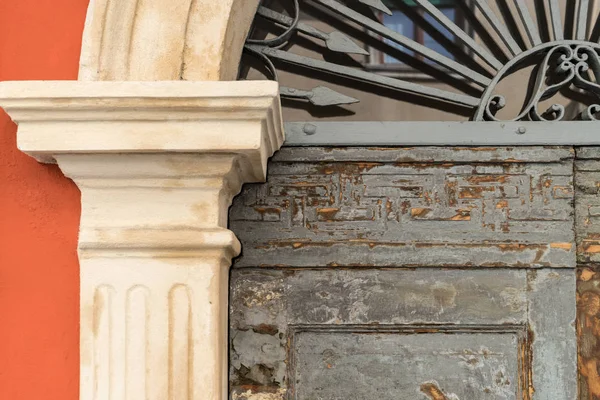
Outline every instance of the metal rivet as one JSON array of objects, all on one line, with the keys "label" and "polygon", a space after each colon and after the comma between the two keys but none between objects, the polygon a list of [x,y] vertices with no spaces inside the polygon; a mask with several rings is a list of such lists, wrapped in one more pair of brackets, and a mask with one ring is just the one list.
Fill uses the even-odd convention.
[{"label": "metal rivet", "polygon": [[519,126],[516,132],[518,134],[525,134],[526,132],[526,128],[524,126],[520,126],[520,128]]},{"label": "metal rivet", "polygon": [[303,128],[303,132],[307,135],[311,135],[315,134],[317,130],[317,126],[312,124],[306,123]]}]

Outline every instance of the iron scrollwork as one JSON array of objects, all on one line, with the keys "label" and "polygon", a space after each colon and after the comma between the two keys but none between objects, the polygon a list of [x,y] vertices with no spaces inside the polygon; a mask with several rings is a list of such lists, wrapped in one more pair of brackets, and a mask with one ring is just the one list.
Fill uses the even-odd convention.
[{"label": "iron scrollwork", "polygon": [[[557,103],[552,104],[545,111],[540,112],[540,103],[551,98],[563,89],[573,86],[585,93],[593,95],[600,100],[600,70],[600,48],[590,43],[565,43],[542,49],[546,52],[542,62],[539,66],[531,94],[529,99],[519,114],[510,120],[517,121],[528,119],[532,121],[560,121],[565,119],[565,106]],[[492,94],[501,80],[506,77],[502,71],[484,94],[482,103],[476,119],[491,121],[502,121],[496,116],[498,111],[506,106],[506,98],[498,94]],[[581,120],[597,120],[596,114],[600,111],[600,104],[591,104],[584,109],[580,116]],[[536,54],[528,54],[529,58]]]},{"label": "iron scrollwork", "polygon": [[[447,17],[440,5],[457,5],[461,0],[279,0],[284,7],[267,8],[264,4],[258,8],[257,18],[279,27],[276,35],[263,39],[249,38],[246,44],[246,52],[262,60],[272,78],[279,81],[275,64],[299,68],[305,76],[313,77],[310,71],[335,77],[337,82],[343,81],[342,86],[367,88],[378,95],[378,87],[408,95],[428,107],[447,110],[475,121],[502,121],[500,111],[507,106],[507,98],[498,93],[500,82],[510,77],[523,66],[534,66],[530,88],[525,95],[524,105],[510,121],[559,121],[573,118],[591,121],[600,120],[600,17],[593,27],[588,25],[589,4],[583,1],[573,15],[571,39],[565,39],[566,20],[563,24],[558,0],[550,0],[544,5],[550,21],[534,22],[529,9],[522,0],[512,0],[525,35],[509,29],[504,14],[499,14],[484,0],[471,0],[465,3],[475,11],[471,27],[478,27],[486,32],[477,32]],[[420,28],[432,36],[445,30],[445,52],[403,34],[382,22],[381,15],[395,13],[416,14],[413,24],[428,22],[418,15],[427,15],[438,24]],[[281,96],[290,99],[306,101],[315,106],[337,106],[355,103],[359,100],[322,85],[311,88],[294,88],[281,85]],[[402,61],[433,79],[421,81],[388,74],[377,68],[368,68],[368,57],[374,49]],[[324,58],[290,52],[299,34],[322,45]],[[302,19],[301,5],[306,2],[312,8],[319,10],[321,21],[335,28],[331,30]],[[545,108],[544,103],[559,94],[568,94],[579,112],[567,112],[566,106],[557,102]],[[339,63],[340,57],[325,57],[325,51],[350,55],[354,63]],[[363,31],[368,38],[358,36],[358,31]],[[409,60],[418,61],[415,68]],[[375,37],[376,43],[368,42]]]}]

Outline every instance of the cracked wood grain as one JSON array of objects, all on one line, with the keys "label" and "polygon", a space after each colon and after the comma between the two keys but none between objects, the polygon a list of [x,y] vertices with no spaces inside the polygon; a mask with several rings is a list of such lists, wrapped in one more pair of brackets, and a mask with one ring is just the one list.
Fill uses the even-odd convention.
[{"label": "cracked wood grain", "polygon": [[575,252],[573,226],[573,152],[567,147],[549,148],[397,148],[393,149],[365,148],[284,148],[270,161],[268,182],[245,187],[230,211],[230,228],[237,234],[244,246],[243,256],[236,261],[235,267],[257,266],[406,267],[575,267]]},{"label": "cracked wood grain", "polygon": [[580,223],[573,206],[584,181],[574,190],[574,164],[589,159],[575,160],[574,149],[563,147],[471,148],[283,148],[271,161],[267,183],[247,186],[230,209],[231,227],[245,247],[233,270],[231,280],[230,348],[232,393],[234,398],[260,399],[262,395],[296,399],[377,398],[381,400],[404,398],[506,400],[546,398],[570,400],[576,397],[575,270],[577,248],[574,226]]},{"label": "cracked wood grain", "polygon": [[[450,398],[445,395],[439,387],[437,383],[433,382],[428,382],[420,385],[420,390],[425,394],[432,400],[450,400]],[[458,398],[454,398],[455,400],[459,400]]]}]

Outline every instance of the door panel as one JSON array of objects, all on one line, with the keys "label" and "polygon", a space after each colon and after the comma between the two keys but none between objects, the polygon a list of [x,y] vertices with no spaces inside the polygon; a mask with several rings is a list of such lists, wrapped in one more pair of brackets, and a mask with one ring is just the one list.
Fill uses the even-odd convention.
[{"label": "door panel", "polygon": [[235,399],[272,400],[402,399],[467,400],[493,399],[574,400],[577,395],[575,316],[575,270],[576,260],[573,197],[573,150],[561,147],[531,148],[482,149],[468,148],[365,149],[285,148],[271,161],[267,183],[246,186],[231,208],[231,227],[243,244],[243,254],[236,262],[231,274],[230,353],[231,396]]},{"label": "door panel", "polygon": [[522,398],[519,378],[523,373],[520,369],[519,349],[524,338],[522,327],[506,327],[501,329],[477,330],[471,331],[467,328],[437,333],[427,333],[425,329],[420,333],[412,333],[411,330],[382,332],[375,329],[361,331],[338,329],[306,331],[295,332],[293,353],[295,364],[291,379],[296,397],[300,399],[330,399],[334,400],[363,399],[397,400],[423,397],[423,393],[435,399],[438,391],[448,397],[452,395],[462,399],[512,399]]},{"label": "door panel", "polygon": [[[249,388],[260,391],[285,389],[286,396],[296,399],[316,399],[427,398],[429,384],[462,399],[525,399],[534,387],[537,398],[574,399],[576,391],[576,349],[574,324],[575,304],[572,297],[575,283],[570,270],[476,270],[398,269],[373,270],[309,269],[247,269],[233,270],[231,285],[231,377],[234,391],[243,392]],[[346,397],[355,392],[356,397]]]}]

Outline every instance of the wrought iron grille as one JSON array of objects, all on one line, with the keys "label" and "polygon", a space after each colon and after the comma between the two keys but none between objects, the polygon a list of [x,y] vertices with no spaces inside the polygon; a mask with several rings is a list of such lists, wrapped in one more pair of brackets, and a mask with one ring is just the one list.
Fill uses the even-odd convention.
[{"label": "wrought iron grille", "polygon": [[[307,101],[317,107],[349,107],[360,100],[327,86],[327,82],[334,81],[351,88],[360,85],[375,93],[383,90],[401,93],[416,102],[465,116],[474,121],[530,121],[597,120],[600,116],[600,25],[593,0],[280,0],[266,1],[259,7],[253,28],[245,48],[247,56],[260,61],[271,78],[277,79],[278,70],[292,68],[304,75],[320,79],[323,84],[313,88],[281,86],[281,98]],[[507,103],[519,101],[502,95],[500,87],[516,75],[527,77],[512,84],[524,85],[522,104],[513,115],[507,115]],[[317,49],[309,56],[293,49],[304,44]],[[404,33],[394,25],[394,17],[410,28]],[[248,71],[241,67],[241,78]]]}]

